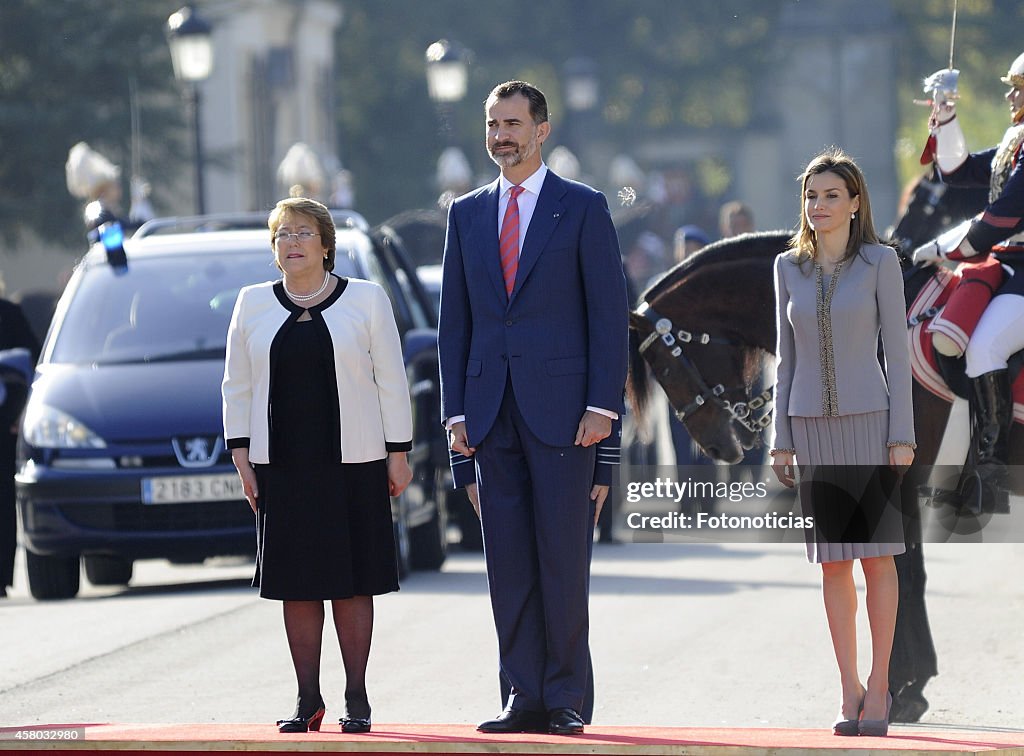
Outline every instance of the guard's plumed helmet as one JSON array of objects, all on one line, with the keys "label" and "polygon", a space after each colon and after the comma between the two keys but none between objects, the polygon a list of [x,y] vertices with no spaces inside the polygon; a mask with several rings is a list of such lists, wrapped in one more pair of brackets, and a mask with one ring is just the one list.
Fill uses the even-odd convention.
[{"label": "guard's plumed helmet", "polygon": [[70,150],[66,164],[66,179],[68,188],[71,194],[83,200],[91,201],[96,199],[107,184],[118,181],[120,176],[120,169],[101,154],[92,149],[85,141],[76,143]]},{"label": "guard's plumed helmet", "polygon": [[[1002,82],[1019,90],[1024,90],[1024,52],[1014,60],[1005,76],[1001,77]],[[1013,124],[1020,124],[1024,119],[1024,106],[1016,110],[1012,115],[1011,120]]]},{"label": "guard's plumed helmet", "polygon": [[1005,84],[1024,89],[1024,52],[1014,60],[1005,76],[1001,77],[1001,81]]}]

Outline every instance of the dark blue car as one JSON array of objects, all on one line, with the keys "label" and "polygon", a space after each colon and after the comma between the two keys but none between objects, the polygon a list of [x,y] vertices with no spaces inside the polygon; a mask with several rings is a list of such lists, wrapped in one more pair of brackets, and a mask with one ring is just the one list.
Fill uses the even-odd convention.
[{"label": "dark blue car", "polygon": [[[38,599],[69,598],[79,591],[81,561],[93,585],[127,584],[136,559],[162,558],[177,562],[198,562],[213,556],[254,554],[254,521],[222,437],[220,388],[228,322],[240,287],[277,278],[264,215],[154,221],[125,243],[126,264],[110,260],[99,245],[83,258],[60,300],[40,358],[22,426],[17,489],[31,594]],[[392,504],[401,567],[441,568],[447,549],[445,493],[437,490],[447,467],[447,451],[439,417],[435,322],[431,304],[394,239],[383,232],[371,232],[358,214],[338,216],[336,274],[378,281],[389,293],[403,340],[414,411],[413,485]]]}]

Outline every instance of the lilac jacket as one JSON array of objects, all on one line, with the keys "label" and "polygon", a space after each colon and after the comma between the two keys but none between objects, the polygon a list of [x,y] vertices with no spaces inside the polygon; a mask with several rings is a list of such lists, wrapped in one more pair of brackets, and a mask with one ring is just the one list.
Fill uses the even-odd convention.
[{"label": "lilac jacket", "polygon": [[[859,254],[842,265],[828,311],[818,312],[816,267],[810,260],[798,265],[792,252],[780,254],[775,263],[775,286],[777,305],[777,375],[774,422],[776,449],[793,449],[790,417],[840,416],[889,410],[889,442],[911,443],[915,441],[911,392],[912,382],[903,280],[896,253],[888,246],[864,244]],[[885,372],[878,360],[878,336],[882,338]]]}]

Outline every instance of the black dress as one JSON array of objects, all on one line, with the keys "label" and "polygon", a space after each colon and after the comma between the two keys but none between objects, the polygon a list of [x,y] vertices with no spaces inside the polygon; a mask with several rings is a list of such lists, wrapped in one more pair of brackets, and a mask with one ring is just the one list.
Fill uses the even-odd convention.
[{"label": "black dress", "polygon": [[342,280],[333,295],[309,311],[313,320],[298,321],[302,309],[297,306],[274,343],[276,366],[271,381],[270,440],[271,464],[255,465],[259,494],[257,524],[258,551],[254,586],[259,586],[261,597],[284,600],[324,600],[349,598],[358,595],[378,595],[399,589],[385,459],[349,464],[340,462],[337,390],[331,336],[319,312],[337,301],[345,285]]}]

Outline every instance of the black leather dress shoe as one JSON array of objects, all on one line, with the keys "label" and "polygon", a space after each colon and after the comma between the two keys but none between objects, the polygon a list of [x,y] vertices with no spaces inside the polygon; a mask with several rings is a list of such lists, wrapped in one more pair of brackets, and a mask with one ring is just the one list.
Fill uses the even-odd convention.
[{"label": "black leather dress shoe", "polygon": [[553,734],[564,735],[583,734],[584,724],[579,714],[574,710],[570,708],[560,708],[549,711],[548,728],[548,733]]},{"label": "black leather dress shoe", "polygon": [[483,722],[477,727],[478,732],[503,734],[508,733],[546,733],[548,729],[548,720],[545,714],[539,712],[511,709],[506,709],[497,718]]}]

